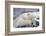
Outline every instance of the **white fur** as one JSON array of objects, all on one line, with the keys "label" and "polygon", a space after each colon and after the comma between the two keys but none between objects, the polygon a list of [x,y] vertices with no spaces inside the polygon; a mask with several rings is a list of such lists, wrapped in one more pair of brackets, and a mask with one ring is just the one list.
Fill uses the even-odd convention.
[{"label": "white fur", "polygon": [[28,13],[24,13],[22,14],[14,20],[15,27],[25,25],[29,24],[30,26],[32,22],[34,26],[35,24],[35,16],[33,16],[29,11]]}]

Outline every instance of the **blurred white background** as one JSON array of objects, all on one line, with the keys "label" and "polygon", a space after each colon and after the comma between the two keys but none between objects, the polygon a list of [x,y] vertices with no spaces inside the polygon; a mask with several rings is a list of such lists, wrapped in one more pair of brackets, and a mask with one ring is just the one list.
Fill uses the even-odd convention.
[{"label": "blurred white background", "polygon": [[[5,36],[5,0],[0,0],[0,36]],[[42,34],[27,34],[27,35],[16,35],[16,36],[46,36],[46,33],[42,33]],[[45,2],[46,3],[46,0],[19,0],[19,1],[37,2],[38,3],[39,2],[39,3]],[[45,10],[46,10],[46,4],[45,4]],[[45,12],[45,18],[46,18],[46,12]],[[46,32],[46,29],[45,29],[45,32]],[[46,19],[45,20],[46,21]],[[46,25],[45,26],[46,27]],[[16,0],[15,1],[16,1]],[[17,0],[18,1],[18,0]],[[45,24],[46,24],[46,23]]]}]

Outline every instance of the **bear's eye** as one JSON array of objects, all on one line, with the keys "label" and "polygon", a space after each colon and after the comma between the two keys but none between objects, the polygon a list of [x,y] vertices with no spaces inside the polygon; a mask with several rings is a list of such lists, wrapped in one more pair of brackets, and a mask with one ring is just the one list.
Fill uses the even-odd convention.
[{"label": "bear's eye", "polygon": [[32,24],[33,26],[33,23]]}]

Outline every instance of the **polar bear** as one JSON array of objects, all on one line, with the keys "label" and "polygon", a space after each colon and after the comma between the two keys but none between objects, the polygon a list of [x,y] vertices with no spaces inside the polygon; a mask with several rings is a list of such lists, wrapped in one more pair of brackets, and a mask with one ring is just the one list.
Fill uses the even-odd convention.
[{"label": "polar bear", "polygon": [[24,13],[20,15],[15,19],[13,23],[14,23],[14,27],[22,26],[23,25],[28,25],[26,24],[31,25],[32,25],[33,22],[33,25],[36,25],[35,20],[35,16],[33,16],[31,12],[26,12],[28,13]]}]

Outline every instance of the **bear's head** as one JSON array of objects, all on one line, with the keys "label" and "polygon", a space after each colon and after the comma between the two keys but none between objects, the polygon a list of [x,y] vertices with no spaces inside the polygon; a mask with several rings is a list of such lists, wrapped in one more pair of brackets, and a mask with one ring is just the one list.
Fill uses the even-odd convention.
[{"label": "bear's head", "polygon": [[34,20],[35,19],[35,15],[34,17],[31,12],[27,12],[29,13],[24,13],[23,19],[26,20]]}]

